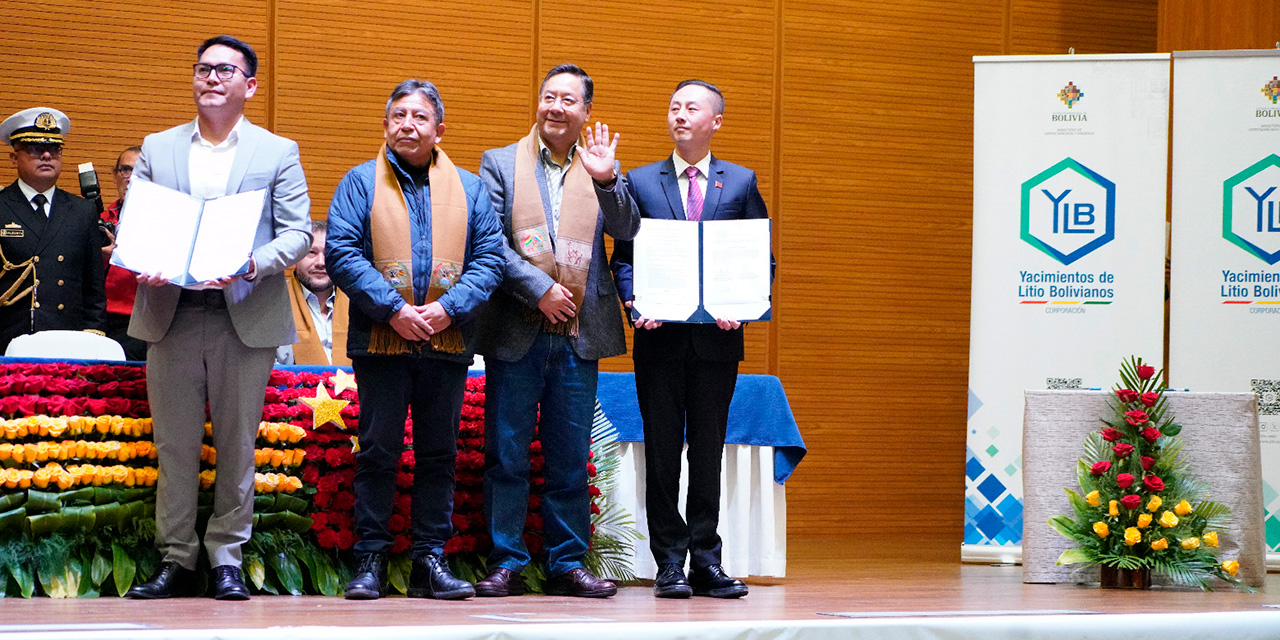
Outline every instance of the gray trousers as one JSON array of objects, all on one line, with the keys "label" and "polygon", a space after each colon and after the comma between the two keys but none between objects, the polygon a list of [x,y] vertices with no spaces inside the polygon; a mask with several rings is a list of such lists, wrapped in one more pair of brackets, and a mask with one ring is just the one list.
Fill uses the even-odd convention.
[{"label": "gray trousers", "polygon": [[266,385],[274,362],[275,348],[249,348],[240,341],[226,309],[180,306],[176,312],[171,327],[161,341],[150,344],[147,354],[147,385],[159,462],[156,544],[164,560],[175,562],[188,569],[196,568],[200,543],[195,529],[198,479],[207,400],[212,423],[212,438],[217,457],[213,512],[203,539],[212,566],[242,565],[241,545],[251,536],[254,489],[254,444],[261,419]]}]

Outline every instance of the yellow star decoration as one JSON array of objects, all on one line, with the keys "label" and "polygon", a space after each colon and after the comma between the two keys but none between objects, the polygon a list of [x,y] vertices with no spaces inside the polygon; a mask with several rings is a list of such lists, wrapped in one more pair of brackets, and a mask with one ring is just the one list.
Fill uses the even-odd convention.
[{"label": "yellow star decoration", "polygon": [[358,390],[355,375],[339,370],[332,375],[331,381],[334,387],[334,394],[338,395],[347,389]]},{"label": "yellow star decoration", "polygon": [[312,398],[303,397],[299,400],[313,409],[313,428],[318,428],[331,422],[344,430],[346,426],[341,417],[340,412],[350,401],[331,398],[322,384],[317,387],[316,396]]},{"label": "yellow star decoration", "polygon": [[360,448],[358,436],[351,436],[350,439],[352,446],[352,453],[358,453],[360,450]]}]

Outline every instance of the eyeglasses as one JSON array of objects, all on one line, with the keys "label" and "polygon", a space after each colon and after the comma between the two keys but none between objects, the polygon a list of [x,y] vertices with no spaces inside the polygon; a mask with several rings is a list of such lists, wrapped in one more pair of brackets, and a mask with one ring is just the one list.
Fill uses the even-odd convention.
[{"label": "eyeglasses", "polygon": [[115,172],[123,176],[131,175],[135,169],[132,165],[122,164],[115,168]]},{"label": "eyeglasses", "polygon": [[23,145],[20,150],[33,158],[41,158],[45,153],[49,153],[52,157],[57,158],[62,156],[63,150],[61,145],[45,143],[32,143]]},{"label": "eyeglasses", "polygon": [[215,72],[218,78],[225,81],[232,79],[236,70],[239,70],[246,78],[250,77],[246,71],[231,63],[221,63],[216,65],[212,65],[205,63],[194,63],[193,68],[195,77],[203,79],[208,78],[211,72]]}]

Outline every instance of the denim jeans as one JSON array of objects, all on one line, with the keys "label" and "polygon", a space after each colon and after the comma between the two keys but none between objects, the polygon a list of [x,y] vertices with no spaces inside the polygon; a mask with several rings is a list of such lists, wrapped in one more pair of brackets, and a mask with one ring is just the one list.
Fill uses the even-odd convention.
[{"label": "denim jeans", "polygon": [[354,548],[357,554],[390,552],[394,538],[388,528],[396,494],[396,475],[400,466],[407,410],[412,406],[415,467],[411,509],[414,558],[428,553],[443,554],[444,545],[453,533],[452,516],[456,463],[456,445],[467,372],[465,364],[432,358],[397,356],[353,356],[352,365],[357,379],[360,404],[359,433],[360,451],[356,453],[355,494],[355,532],[360,538]]},{"label": "denim jeans", "polygon": [[541,426],[537,429],[544,461],[541,503],[548,576],[556,576],[581,567],[590,534],[590,501],[587,468],[597,383],[598,361],[578,358],[565,336],[541,332],[525,356],[517,362],[504,362],[493,358],[486,360],[486,432],[485,513],[494,546],[488,562],[490,570],[502,567],[519,573],[531,559],[523,537],[528,509],[530,459],[529,448],[541,411]]}]

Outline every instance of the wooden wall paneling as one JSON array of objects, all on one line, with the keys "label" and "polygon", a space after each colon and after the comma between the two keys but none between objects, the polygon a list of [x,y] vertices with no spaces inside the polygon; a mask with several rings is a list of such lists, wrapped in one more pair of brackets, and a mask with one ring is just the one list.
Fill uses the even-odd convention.
[{"label": "wooden wall paneling", "polygon": [[[539,70],[529,95],[532,100],[544,72],[559,63],[575,62],[593,76],[595,92],[592,121],[603,121],[623,136],[617,150],[624,171],[668,157],[675,150],[667,132],[666,115],[670,95],[678,82],[690,78],[704,79],[720,88],[726,99],[725,122],[713,141],[713,154],[755,170],[765,202],[771,202],[775,174],[773,124],[777,109],[774,86],[777,9],[775,0],[754,0],[728,4],[703,0],[679,4],[611,0],[593,4],[589,18],[583,16],[580,4],[563,0],[545,0],[540,3]],[[768,373],[769,327],[765,322],[747,326],[746,359],[740,368],[743,373]],[[630,355],[601,361],[602,371],[630,371]],[[779,211],[771,211],[776,232]]]},{"label": "wooden wall paneling", "polygon": [[1159,0],[1159,17],[1158,40],[1159,51],[1241,49],[1270,49],[1280,44],[1280,6],[1273,0]]},{"label": "wooden wall paneling", "polygon": [[1144,53],[1156,51],[1155,27],[1158,0],[1133,0],[1122,2],[1110,0],[1010,0],[1011,44],[1008,54],[1066,54],[1071,47],[1078,54],[1117,53]]},{"label": "wooden wall paneling", "polygon": [[778,289],[784,301],[779,340],[779,371],[809,447],[809,456],[788,486],[789,534],[795,537],[857,537],[891,529],[895,537],[959,546],[962,525],[971,227],[972,54],[998,54],[1004,45],[1003,0],[968,4],[914,1],[890,4],[813,0],[787,2],[784,7],[782,200],[783,218]]},{"label": "wooden wall paneling", "polygon": [[[59,187],[79,195],[77,164],[93,161],[102,185],[105,204],[116,198],[110,172],[123,148],[141,143],[144,136],[195,118],[190,65],[196,61],[195,49],[204,39],[224,32],[248,41],[260,54],[268,48],[266,5],[263,0],[232,0],[216,6],[158,4],[136,0],[102,3],[50,0],[38,3],[10,3],[4,10],[4,34],[0,45],[0,120],[28,107],[49,106],[65,112],[72,122],[64,153]],[[0,163],[0,186],[8,186],[17,176],[7,156],[7,141],[2,142],[5,158]],[[265,124],[265,100],[250,100],[248,118]]]},{"label": "wooden wall paneling", "polygon": [[445,134],[441,144],[456,165],[477,173],[481,151],[513,141],[527,131],[528,71],[531,50],[529,2],[503,0],[487,3],[482,12],[465,3],[399,4],[371,1],[300,0],[281,4],[276,20],[278,61],[277,132],[299,142],[312,199],[312,217],[324,218],[337,184],[349,169],[374,157],[382,143],[385,103],[394,87],[405,78],[429,79],[439,87],[444,105]]}]

